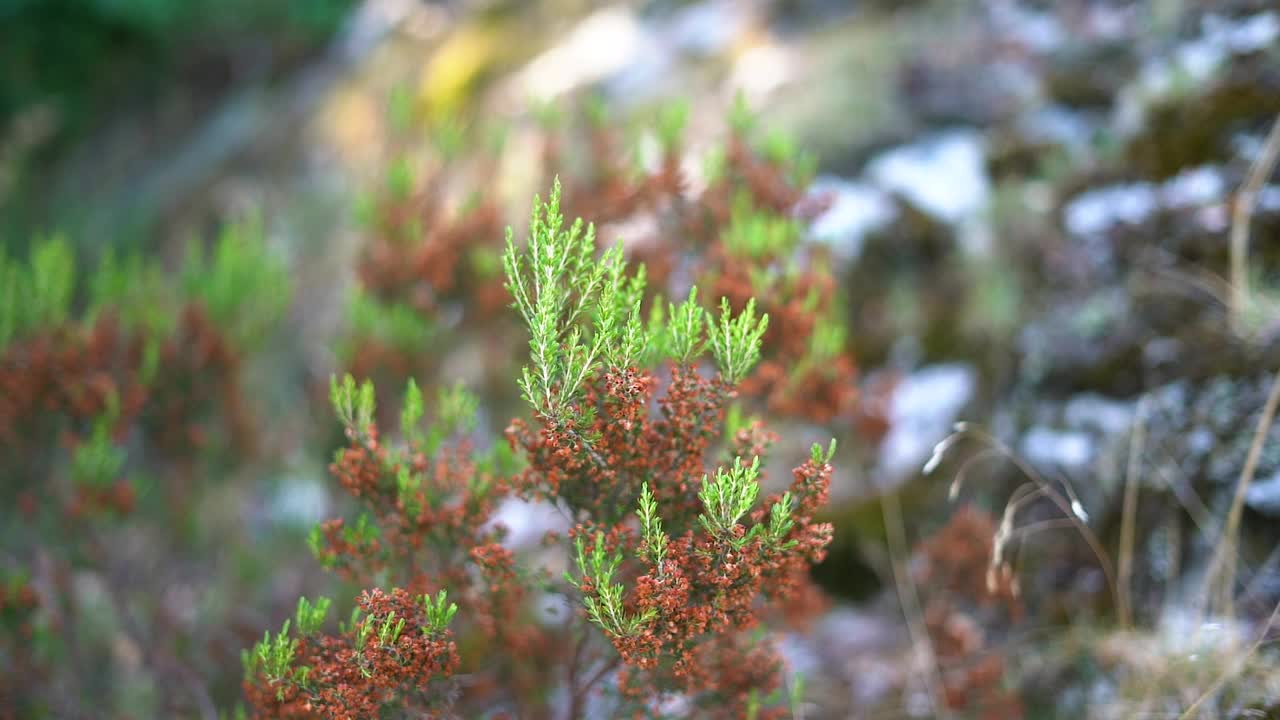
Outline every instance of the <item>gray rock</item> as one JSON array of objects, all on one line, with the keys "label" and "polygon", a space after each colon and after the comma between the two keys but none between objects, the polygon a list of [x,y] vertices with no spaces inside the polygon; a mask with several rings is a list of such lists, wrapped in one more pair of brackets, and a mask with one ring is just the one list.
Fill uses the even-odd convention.
[{"label": "gray rock", "polygon": [[1090,435],[1083,432],[1056,430],[1037,426],[1025,433],[1021,443],[1021,452],[1032,462],[1037,465],[1075,469],[1082,469],[1088,466],[1095,458],[1098,446]]},{"label": "gray rock", "polygon": [[679,9],[661,28],[660,33],[680,51],[695,56],[711,56],[727,51],[730,45],[744,30],[749,20],[746,5],[725,0],[707,0]]},{"label": "gray rock", "polygon": [[320,480],[308,477],[290,477],[283,481],[270,505],[270,515],[273,522],[308,528],[327,518],[330,514],[331,498],[327,484]]},{"label": "gray rock", "polygon": [[927,138],[917,143],[893,149],[872,159],[867,168],[867,176],[883,189],[899,194],[923,211],[948,224],[958,225],[976,217],[985,210],[990,197],[990,184],[986,173],[984,144],[981,134],[966,130],[953,130]]},{"label": "gray rock", "polygon": [[512,548],[526,548],[535,546],[548,531],[566,532],[569,528],[568,518],[549,503],[525,501],[517,498],[508,498],[501,503],[496,510],[492,522],[505,526],[509,530],[504,544]]},{"label": "gray rock", "polygon": [[673,51],[653,30],[630,10],[622,7],[608,7],[591,14],[565,33],[561,42],[535,58],[512,79],[517,92],[546,101],[594,83],[603,83],[608,94],[634,101],[636,96],[651,93],[660,80],[670,72],[674,62]]},{"label": "gray rock", "polygon": [[929,366],[907,376],[895,389],[890,412],[890,430],[880,444],[876,483],[882,488],[893,487],[919,472],[932,453],[934,446],[952,432],[955,423],[976,392],[977,374],[973,367],[962,363]]},{"label": "gray rock", "polygon": [[817,177],[809,190],[814,195],[830,195],[831,203],[826,211],[813,220],[809,231],[815,239],[830,246],[835,256],[845,262],[855,261],[861,254],[864,239],[868,233],[884,228],[897,218],[899,209],[888,194],[870,185],[829,176]]},{"label": "gray rock", "polygon": [[1246,503],[1248,507],[1269,517],[1280,518],[1280,471],[1267,478],[1256,481],[1251,485],[1246,495]]},{"label": "gray rock", "polygon": [[1063,209],[1063,221],[1068,232],[1080,236],[1085,236],[1102,234],[1122,223],[1137,225],[1142,223],[1159,208],[1159,195],[1157,186],[1150,183],[1134,183],[1108,187],[1084,192],[1072,199]]},{"label": "gray rock", "polygon": [[1113,434],[1127,431],[1131,425],[1134,414],[1134,407],[1132,403],[1113,399],[1096,393],[1087,393],[1073,397],[1068,401],[1064,411],[1065,420],[1069,427],[1096,430],[1108,434]]}]

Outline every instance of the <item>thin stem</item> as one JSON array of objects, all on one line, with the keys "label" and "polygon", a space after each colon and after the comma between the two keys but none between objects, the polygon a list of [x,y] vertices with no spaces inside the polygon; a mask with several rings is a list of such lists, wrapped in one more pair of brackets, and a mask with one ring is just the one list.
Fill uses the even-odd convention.
[{"label": "thin stem", "polygon": [[1237,551],[1239,529],[1246,497],[1253,480],[1261,453],[1280,402],[1280,372],[1273,380],[1260,420],[1258,424],[1225,522],[1222,538],[1217,547],[1206,578],[1206,590],[1216,587],[1217,591],[1216,602],[1211,605],[1225,616],[1230,617],[1234,614],[1233,597],[1238,562]]},{"label": "thin stem", "polygon": [[1244,664],[1264,643],[1272,628],[1280,617],[1280,604],[1277,604],[1271,614],[1258,633],[1255,640],[1235,662],[1230,664],[1215,680],[1205,692],[1179,716],[1179,720],[1187,720],[1192,717],[1199,707],[1203,704],[1227,683],[1233,677],[1241,670]]},{"label": "thin stem", "polygon": [[1131,585],[1135,539],[1136,513],[1139,490],[1138,476],[1145,443],[1145,421],[1146,397],[1139,402],[1131,436],[1123,500],[1118,559],[1119,591],[1118,596],[1119,604],[1118,609],[1119,623],[1122,628],[1132,628],[1132,590]]},{"label": "thin stem", "polygon": [[571,705],[576,708],[575,713],[570,716],[570,720],[580,720],[587,696],[597,683],[620,664],[621,657],[616,655],[604,663],[574,692]]},{"label": "thin stem", "polygon": [[881,495],[881,506],[886,526],[886,533],[891,555],[890,564],[913,646],[922,656],[934,711],[939,718],[949,719],[952,715],[944,697],[941,674],[932,642],[924,625],[919,596],[906,568],[907,544],[900,505],[896,494],[891,492]]},{"label": "thin stem", "polygon": [[566,433],[585,450],[596,465],[603,470],[608,469],[609,465],[605,459],[596,451],[584,436],[575,428],[566,428]]},{"label": "thin stem", "polygon": [[1230,237],[1230,249],[1232,300],[1232,318],[1237,330],[1243,332],[1245,328],[1245,316],[1249,302],[1249,291],[1247,273],[1247,257],[1250,225],[1256,205],[1257,194],[1274,170],[1280,155],[1280,116],[1277,117],[1267,137],[1261,152],[1255,161],[1245,182],[1235,196]]},{"label": "thin stem", "polygon": [[[1038,473],[996,437],[975,428],[966,428],[961,433],[972,435],[987,443],[989,447],[996,449],[1041,490],[1046,497],[1070,520],[1077,531],[1087,544],[1094,555],[1105,578],[1114,602],[1119,606],[1117,575],[1111,559],[1098,537],[1078,515],[1067,497],[1060,493]],[[1068,494],[1074,497],[1068,486]]]},{"label": "thin stem", "polygon": [[[567,720],[575,720],[582,714],[582,704],[584,699],[576,686],[577,682],[578,667],[587,637],[587,632],[581,632],[574,647],[570,662],[567,668],[566,685],[571,694],[571,698],[567,716]],[[582,615],[575,613],[575,625],[582,625],[578,621]]]}]

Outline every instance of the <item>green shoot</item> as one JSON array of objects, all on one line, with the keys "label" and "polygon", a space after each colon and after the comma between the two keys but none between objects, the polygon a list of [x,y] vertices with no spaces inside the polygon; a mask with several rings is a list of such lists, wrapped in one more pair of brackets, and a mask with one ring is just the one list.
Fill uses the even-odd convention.
[{"label": "green shoot", "polygon": [[656,611],[651,608],[642,613],[629,615],[625,612],[623,600],[624,585],[613,581],[614,574],[618,569],[622,560],[621,553],[610,553],[605,549],[603,533],[598,533],[591,554],[587,554],[581,537],[576,538],[576,555],[581,576],[593,586],[594,592],[585,596],[583,600],[590,620],[609,634],[618,637],[630,637],[638,634],[656,617]]},{"label": "green shoot", "polygon": [[643,557],[658,571],[660,576],[663,572],[663,562],[666,555],[668,538],[663,530],[661,518],[658,514],[656,501],[648,483],[644,483],[637,513],[641,523],[642,536],[645,544]]},{"label": "green shoot", "polygon": [[732,318],[728,300],[722,297],[719,322],[709,322],[708,327],[712,350],[721,373],[729,383],[735,384],[741,381],[759,360],[761,340],[768,326],[768,314],[763,315],[757,320],[755,313],[755,300],[749,300],[744,310],[736,319]]},{"label": "green shoot", "polygon": [[313,604],[304,597],[300,597],[295,615],[295,623],[300,634],[305,636],[313,634],[319,630],[327,617],[331,604],[330,599],[322,596]]},{"label": "green shoot", "polygon": [[[289,302],[289,279],[286,265],[269,252],[261,219],[255,216],[245,221],[224,226],[214,245],[211,256],[207,257],[199,243],[188,244],[187,256],[182,273],[182,283],[188,299],[203,305],[212,320],[239,347],[247,347],[261,340],[282,315]],[[243,312],[246,307],[254,308],[253,312]]]},{"label": "green shoot", "polygon": [[709,535],[720,538],[731,537],[734,528],[755,503],[759,493],[759,458],[755,457],[749,466],[736,461],[727,472],[724,468],[718,468],[713,476],[705,477],[698,494],[705,511],[699,515],[699,522]]},{"label": "green shoot", "polygon": [[561,189],[558,179],[546,204],[535,196],[527,248],[517,249],[512,229],[508,228],[503,259],[509,293],[528,328],[531,365],[524,368],[519,382],[523,395],[537,413],[557,421],[565,421],[575,413],[574,403],[584,382],[605,362],[633,362],[644,346],[639,318],[639,302],[644,285],[643,275],[628,280],[623,273],[625,263],[620,246],[607,250],[599,261],[595,259],[595,227],[577,220],[566,229],[560,209]]},{"label": "green shoot", "polygon": [[337,416],[344,426],[362,437],[368,434],[373,424],[376,405],[374,385],[367,379],[357,388],[355,380],[350,374],[345,374],[341,383],[332,375],[330,385],[330,400]]},{"label": "green shoot", "polygon": [[454,617],[458,609],[456,604],[448,601],[447,591],[441,589],[434,599],[427,595],[422,595],[419,600],[423,603],[426,617],[422,632],[428,635],[438,635],[443,633]]},{"label": "green shoot", "polygon": [[703,337],[704,312],[697,301],[697,286],[691,288],[688,298],[679,306],[669,305],[670,320],[667,326],[667,349],[673,359],[682,364],[688,364],[701,355],[706,346]]}]

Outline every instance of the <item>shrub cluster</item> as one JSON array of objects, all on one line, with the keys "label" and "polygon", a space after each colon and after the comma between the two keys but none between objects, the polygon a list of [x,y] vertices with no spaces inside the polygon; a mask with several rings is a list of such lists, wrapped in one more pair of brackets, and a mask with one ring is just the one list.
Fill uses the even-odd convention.
[{"label": "shrub cluster", "polygon": [[[546,202],[535,199],[526,239],[501,230],[502,212],[489,193],[458,194],[457,129],[437,130],[441,162],[427,170],[401,161],[361,206],[366,242],[355,269],[359,285],[338,354],[345,373],[327,387],[344,438],[328,469],[345,498],[307,537],[314,557],[345,588],[338,600],[301,598],[288,622],[242,653],[241,715],[284,718],[451,717],[790,718],[798,695],[779,654],[777,637],[818,617],[828,602],[808,573],[826,554],[833,528],[823,520],[836,445],[811,447],[785,479],[765,477],[778,437],[751,413],[806,419],[842,436],[882,434],[885,385],[862,398],[828,253],[801,230],[824,203],[807,192],[813,163],[779,135],[757,140],[751,113],[735,105],[726,142],[710,152],[701,178],[684,167],[684,106],[663,107],[652,124],[627,139],[590,103],[584,132],[550,111],[542,112],[543,174],[562,172]],[[221,677],[226,658],[258,635],[262,618],[243,616],[248,600],[190,602],[173,588],[254,582],[221,578],[199,543],[205,497],[257,452],[261,436],[241,390],[243,370],[273,332],[289,298],[286,271],[264,246],[260,224],[230,225],[209,250],[195,243],[175,274],[139,257],[106,253],[90,272],[58,237],[35,243],[29,257],[0,256],[0,446],[6,458],[0,580],[0,708],[22,717],[133,713],[210,713],[233,689]],[[923,549],[927,631],[941,654],[961,662],[989,650],[964,631],[987,618],[986,590],[966,585],[985,570],[992,551],[980,515],[965,514]],[[525,366],[513,368],[510,353],[490,353],[481,395],[443,382],[440,345],[479,331],[497,346],[527,346]],[[946,699],[955,709],[1017,713],[999,658],[946,675]],[[524,505],[551,508],[562,521],[536,548],[514,541],[501,519]],[[567,214],[627,229],[626,245],[597,248],[595,227]],[[503,393],[523,400],[517,418],[488,429],[482,415],[504,412]],[[409,379],[394,401],[374,390]],[[283,575],[274,558],[263,558],[264,574]]]},{"label": "shrub cluster", "polygon": [[[718,314],[706,311],[695,291],[664,314],[642,314],[646,279],[643,267],[629,275],[620,246],[597,256],[593,227],[563,222],[559,184],[545,203],[535,200],[527,245],[518,246],[509,230],[503,260],[509,293],[529,333],[530,360],[518,383],[533,416],[511,422],[506,445],[478,453],[465,438],[475,401],[458,389],[441,395],[435,420],[424,428],[425,403],[415,383],[406,390],[397,439],[379,432],[373,383],[334,382],[330,398],[350,440],[330,468],[342,487],[360,502],[359,520],[334,519],[318,527],[311,544],[322,563],[367,586],[380,580],[394,591],[366,590],[355,616],[335,634],[323,634],[301,606],[294,630],[268,637],[246,656],[246,692],[257,714],[268,717],[363,717],[376,707],[474,716],[504,706],[523,715],[547,715],[557,699],[579,718],[589,703],[609,702],[618,716],[650,716],[676,700],[708,717],[771,716],[781,668],[767,637],[752,631],[796,597],[812,593],[806,567],[821,558],[832,528],[813,519],[827,496],[832,451],[815,447],[786,492],[760,499],[760,463],[768,435],[758,426],[726,433],[726,408],[757,361],[769,320],[750,303],[736,315],[723,300]],[[570,530],[545,540],[572,567],[561,579],[503,544],[503,527],[493,522],[496,503],[507,495],[554,504],[565,516]],[[535,601],[556,598],[577,609],[559,623],[537,617]]]},{"label": "shrub cluster", "polygon": [[[806,192],[816,166],[813,157],[799,151],[787,136],[775,132],[755,141],[757,120],[739,96],[730,113],[728,138],[708,151],[697,187],[683,161],[689,154],[683,137],[689,109],[680,103],[661,107],[651,125],[635,133],[630,154],[600,104],[588,104],[585,131],[573,128],[554,113],[547,114],[543,157],[547,168],[579,167],[566,183],[571,214],[648,230],[647,236],[631,238],[636,257],[646,262],[653,286],[679,298],[688,290],[689,278],[709,291],[703,296],[714,304],[724,297],[740,312],[750,300],[776,320],[763,338],[761,363],[740,385],[745,396],[762,399],[772,413],[824,422],[847,420],[858,414],[856,371],[826,246],[805,240],[801,222],[824,210],[827,201]],[[568,138],[585,133],[588,141],[574,145]],[[630,165],[617,159],[629,156],[636,159]]]},{"label": "shrub cluster", "polygon": [[165,619],[165,610],[140,578],[151,571],[133,567],[129,547],[137,537],[152,543],[149,559],[164,569],[178,565],[187,548],[186,524],[199,516],[197,491],[207,474],[202,460],[218,447],[242,457],[251,452],[254,434],[239,391],[240,363],[279,317],[287,299],[285,269],[266,252],[257,224],[228,226],[210,251],[195,243],[171,283],[159,265],[108,253],[91,273],[79,267],[67,241],[57,236],[34,243],[28,258],[0,256],[0,457],[4,458],[0,488],[0,532],[4,549],[0,571],[0,707],[21,717],[82,715],[95,698],[108,694],[117,674],[94,669],[112,664],[112,648],[98,641],[100,613],[85,604],[85,576],[93,576],[130,641],[145,651],[147,669],[159,683],[192,671],[166,656],[191,638]]},{"label": "shrub cluster", "polygon": [[[605,228],[625,228],[628,255],[646,266],[645,302],[659,315],[667,309],[667,298],[685,298],[695,284],[707,309],[715,311],[723,297],[737,313],[751,301],[776,320],[762,338],[760,363],[738,385],[744,398],[776,415],[856,427],[874,441],[886,430],[882,401],[893,387],[881,382],[859,403],[858,373],[827,246],[806,238],[802,222],[824,209],[826,201],[807,192],[815,163],[783,135],[772,133],[757,141],[756,118],[739,99],[730,114],[728,138],[707,152],[702,172],[693,174],[683,161],[689,154],[683,139],[689,109],[680,103],[659,108],[652,120],[624,135],[598,102],[589,101],[575,121],[551,106],[538,112],[542,175],[563,177],[566,216],[591,218]],[[483,185],[498,170],[485,161],[477,168],[456,168],[456,147],[502,136],[445,125],[433,131],[442,152],[434,163],[394,162],[380,188],[362,204],[368,243],[360,265],[360,289],[351,308],[354,335],[345,364],[357,375],[387,381],[417,372],[430,377],[437,369],[420,349],[424,342],[482,324],[496,337],[508,334],[499,311],[506,301],[498,258],[501,214]],[[490,377],[506,378],[509,368],[491,368]]]}]

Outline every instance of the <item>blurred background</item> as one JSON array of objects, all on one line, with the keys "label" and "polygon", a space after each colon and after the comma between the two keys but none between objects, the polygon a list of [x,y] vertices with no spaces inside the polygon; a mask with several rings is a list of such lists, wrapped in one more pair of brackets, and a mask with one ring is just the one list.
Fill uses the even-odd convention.
[{"label": "blurred background", "polygon": [[[0,671],[0,717],[216,717],[238,700],[241,650],[289,614],[299,594],[355,592],[322,571],[306,549],[308,532],[345,502],[325,467],[343,438],[326,404],[329,375],[349,370],[397,390],[410,375],[430,386],[461,382],[481,395],[481,445],[524,412],[513,381],[526,349],[496,280],[503,227],[519,223],[553,174],[587,187],[609,165],[641,167],[664,148],[663,118],[681,114],[680,160],[696,190],[733,128],[750,125],[762,154],[792,164],[812,211],[796,214],[803,243],[829,257],[838,353],[852,362],[856,406],[816,417],[771,414],[780,480],[814,440],[841,439],[831,511],[838,539],[815,577],[836,602],[814,626],[783,639],[788,661],[805,673],[810,717],[935,717],[930,682],[958,695],[953,716],[1016,717],[1008,698],[1028,717],[1181,717],[1274,717],[1280,710],[1272,611],[1280,600],[1280,454],[1272,378],[1280,364],[1280,187],[1273,171],[1280,138],[1280,5],[1262,0],[813,0],[489,1],[363,0],[0,0],[0,305]],[[1017,568],[1029,612],[1018,622],[976,604],[930,602],[947,544],[991,543],[1010,497],[1034,475],[1062,490],[1110,562],[1042,502],[1018,517]],[[647,238],[657,225],[642,213],[600,211],[603,238]],[[516,541],[535,540],[554,520],[533,506],[503,509]],[[1229,598],[1230,611],[1205,620],[1206,594]],[[417,242],[441,254],[397,255]],[[1238,566],[1224,587],[1220,554]]]}]

